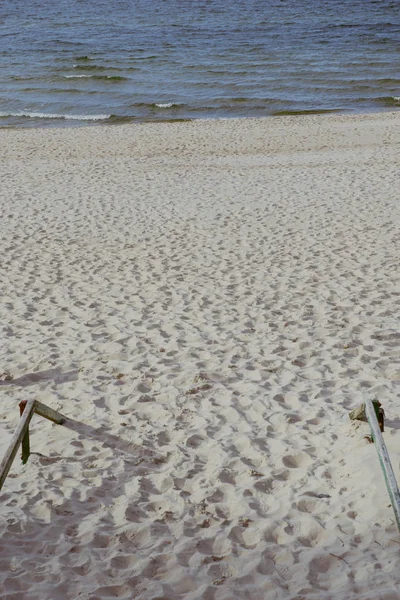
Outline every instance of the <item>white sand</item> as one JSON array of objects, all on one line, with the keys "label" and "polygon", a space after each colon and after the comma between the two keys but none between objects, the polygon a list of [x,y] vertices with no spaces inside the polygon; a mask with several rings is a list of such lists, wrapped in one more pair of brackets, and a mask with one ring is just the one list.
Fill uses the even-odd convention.
[{"label": "white sand", "polygon": [[388,416],[385,437],[398,478],[400,458],[400,335],[399,331],[400,113],[371,115],[235,120],[56,130],[0,130],[1,208],[0,235],[1,320],[0,377],[1,458],[19,421],[18,401],[35,397],[75,420],[62,428],[35,415],[31,429],[32,456],[25,467],[16,458],[0,495],[0,597],[25,600],[103,599],[214,600],[394,600],[400,598],[400,540],[374,446],[365,442],[368,426],[349,423],[348,412],[366,397],[380,399]]}]

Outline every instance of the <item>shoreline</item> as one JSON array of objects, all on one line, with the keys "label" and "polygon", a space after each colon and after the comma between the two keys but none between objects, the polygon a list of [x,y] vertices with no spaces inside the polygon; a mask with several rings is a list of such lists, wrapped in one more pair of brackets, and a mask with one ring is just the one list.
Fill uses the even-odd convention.
[{"label": "shoreline", "polygon": [[197,120],[181,123],[143,123],[118,127],[17,128],[0,133],[0,209],[0,273],[3,297],[0,318],[4,342],[0,349],[1,459],[19,421],[18,402],[35,398],[71,419],[68,428],[34,417],[31,426],[31,457],[25,467],[16,458],[0,494],[3,510],[0,525],[0,596],[48,600],[60,597],[144,599],[285,600],[375,600],[399,600],[399,537],[374,445],[367,443],[368,425],[349,421],[348,413],[366,398],[379,398],[386,413],[385,439],[396,475],[399,480],[400,449],[399,274],[400,207],[398,201],[400,115],[398,111],[361,114]]},{"label": "shoreline", "polygon": [[[146,123],[179,123],[186,122],[231,120],[275,118],[288,117],[327,116],[360,116],[364,115],[393,113],[400,112],[400,108],[394,109],[394,105],[385,109],[379,108],[372,108],[359,113],[355,110],[349,109],[314,109],[294,111],[280,111],[265,115],[235,116],[184,117],[174,118],[145,118],[127,117],[111,115],[103,119],[95,119],[95,114],[86,120],[79,118],[74,119],[70,115],[64,119],[57,119],[50,116],[45,124],[38,123],[29,125],[29,120],[26,124],[12,125],[0,125],[0,130],[7,129],[13,130],[26,129],[71,129],[93,127],[112,127],[126,125],[134,125]],[[53,120],[59,122],[52,124]],[[392,100],[397,102],[397,97]],[[59,125],[61,120],[64,125]]]}]

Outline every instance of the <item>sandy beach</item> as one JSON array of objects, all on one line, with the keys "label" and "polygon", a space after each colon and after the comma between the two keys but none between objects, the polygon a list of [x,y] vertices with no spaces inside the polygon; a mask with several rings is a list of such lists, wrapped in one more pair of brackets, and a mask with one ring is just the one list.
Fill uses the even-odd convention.
[{"label": "sandy beach", "polygon": [[385,439],[398,481],[400,477],[400,295],[399,276],[400,206],[400,113],[217,120],[82,128],[0,130],[0,328],[1,459],[19,421],[19,401],[35,398],[69,417],[64,427],[34,416],[31,426],[31,457],[25,466],[16,458],[0,494],[0,597],[15,600],[101,600],[109,598],[153,600],[400,600],[400,538],[374,445],[367,442],[368,424],[350,422],[348,413],[366,398],[381,400],[386,413]]}]

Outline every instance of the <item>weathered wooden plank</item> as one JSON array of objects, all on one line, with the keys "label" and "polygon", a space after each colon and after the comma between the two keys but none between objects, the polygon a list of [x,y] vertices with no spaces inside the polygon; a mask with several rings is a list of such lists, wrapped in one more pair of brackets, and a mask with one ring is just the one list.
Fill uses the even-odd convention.
[{"label": "weathered wooden plank", "polygon": [[16,454],[24,436],[29,426],[30,421],[35,411],[36,400],[32,399],[27,402],[18,426],[14,434],[4,457],[0,465],[0,491]]},{"label": "weathered wooden plank", "polygon": [[366,400],[365,405],[365,411],[371,430],[372,435],[384,475],[395,516],[398,527],[400,531],[400,493],[390,460],[387,448],[383,438],[376,414],[375,409],[371,400]]},{"label": "weathered wooden plank", "polygon": [[41,416],[57,424],[62,424],[67,419],[62,414],[36,400],[35,411],[36,413]]},{"label": "weathered wooden plank", "polygon": [[[26,463],[29,458],[30,454],[30,445],[29,430],[29,426],[26,430],[21,442],[22,452],[21,458],[23,464],[27,464]],[[20,415],[22,418],[22,416],[27,404],[27,401],[23,401],[19,403],[20,411]]]}]

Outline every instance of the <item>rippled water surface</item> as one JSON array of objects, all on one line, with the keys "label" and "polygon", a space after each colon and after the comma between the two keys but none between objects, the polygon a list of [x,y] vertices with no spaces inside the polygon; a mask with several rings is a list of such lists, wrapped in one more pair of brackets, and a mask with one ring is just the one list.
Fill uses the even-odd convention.
[{"label": "rippled water surface", "polygon": [[256,116],[332,111],[360,112],[400,108],[400,1],[393,0],[67,0],[55,2],[27,0],[5,0],[0,5],[0,126],[31,126],[126,122],[138,120],[166,120],[213,117]]}]

